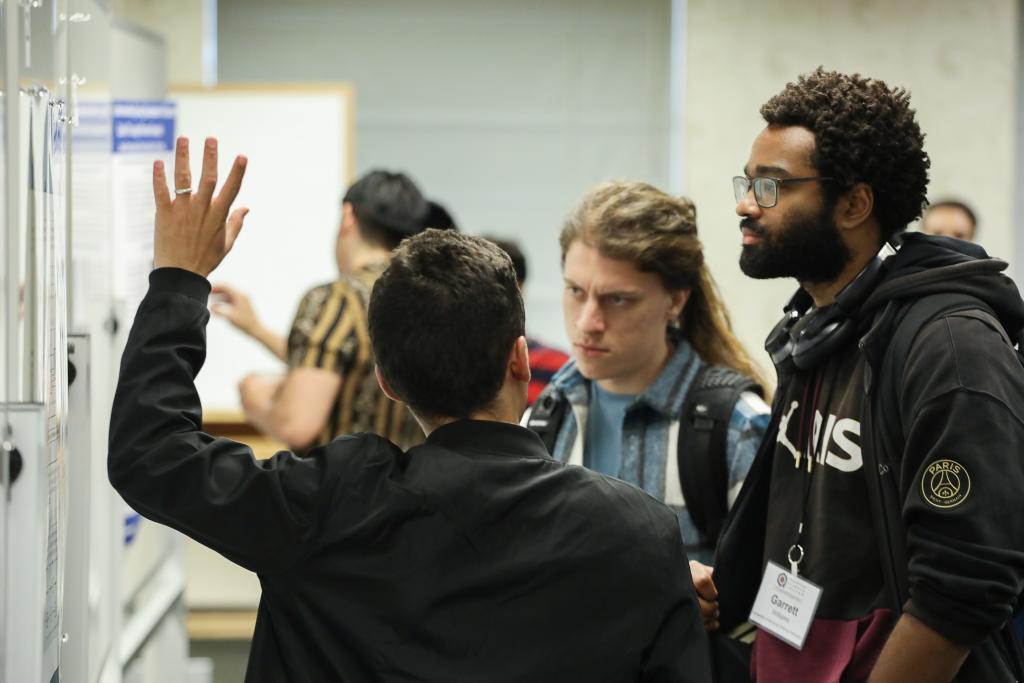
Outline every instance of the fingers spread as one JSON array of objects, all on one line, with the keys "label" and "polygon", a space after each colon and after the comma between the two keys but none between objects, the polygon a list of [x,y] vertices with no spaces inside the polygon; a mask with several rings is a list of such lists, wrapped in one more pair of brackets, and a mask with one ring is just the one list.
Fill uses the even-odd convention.
[{"label": "fingers spread", "polygon": [[164,211],[170,207],[171,198],[167,186],[164,165],[162,161],[155,161],[153,168],[153,189],[155,204],[158,212]]},{"label": "fingers spread", "polygon": [[211,137],[205,140],[202,168],[202,174],[199,183],[197,193],[197,197],[204,204],[212,198],[217,179],[217,163],[218,159],[217,148],[217,140]]},{"label": "fingers spread", "polygon": [[225,246],[228,251],[232,248],[235,241],[243,226],[244,219],[250,209],[241,207],[233,211],[227,222],[225,238]]},{"label": "fingers spread", "polygon": [[177,139],[175,154],[175,168],[174,177],[176,190],[181,189],[191,188],[191,174],[189,166],[189,143],[188,138],[182,136]]},{"label": "fingers spread", "polygon": [[247,158],[240,154],[235,160],[231,170],[217,198],[218,203],[222,203],[225,207],[229,207],[233,202],[237,196],[244,176],[247,164]]}]

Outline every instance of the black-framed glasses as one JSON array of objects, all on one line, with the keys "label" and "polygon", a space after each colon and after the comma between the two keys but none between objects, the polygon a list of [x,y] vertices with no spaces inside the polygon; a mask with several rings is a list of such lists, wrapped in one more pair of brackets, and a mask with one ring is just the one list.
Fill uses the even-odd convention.
[{"label": "black-framed glasses", "polygon": [[761,176],[752,178],[744,176],[734,176],[733,181],[734,195],[737,203],[741,202],[753,188],[756,203],[763,208],[772,208],[777,204],[780,186],[787,184],[793,184],[817,181],[826,181],[833,180],[833,178],[820,176],[791,178],[778,178]]}]

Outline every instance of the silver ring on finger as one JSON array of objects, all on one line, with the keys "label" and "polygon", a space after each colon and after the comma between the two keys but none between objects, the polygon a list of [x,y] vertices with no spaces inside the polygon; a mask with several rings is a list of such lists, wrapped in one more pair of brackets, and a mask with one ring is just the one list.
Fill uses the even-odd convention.
[{"label": "silver ring on finger", "polygon": [[193,192],[192,188],[187,187],[185,188],[175,188],[174,192],[177,196],[189,194]]}]

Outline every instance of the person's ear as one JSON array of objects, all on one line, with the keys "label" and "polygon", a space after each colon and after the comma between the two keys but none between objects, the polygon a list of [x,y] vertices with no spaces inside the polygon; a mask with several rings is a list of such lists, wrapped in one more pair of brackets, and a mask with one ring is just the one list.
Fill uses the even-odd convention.
[{"label": "person's ear", "polygon": [[849,190],[840,196],[836,204],[834,215],[834,220],[837,227],[841,229],[856,228],[871,219],[874,207],[874,194],[872,188],[864,182],[856,184]]},{"label": "person's ear", "polygon": [[355,216],[352,204],[348,202],[344,202],[342,205],[342,215],[339,228],[339,232],[347,235],[356,229],[356,223]]},{"label": "person's ear", "polygon": [[509,372],[515,380],[522,382],[529,382],[531,378],[527,342],[524,336],[519,336],[516,340],[509,358]]},{"label": "person's ear", "polygon": [[402,402],[402,400],[394,391],[383,376],[378,365],[375,365],[375,375],[379,386],[384,394],[390,399],[397,402]]},{"label": "person's ear", "polygon": [[691,290],[680,290],[670,293],[670,306],[667,313],[668,322],[678,321],[691,294]]}]

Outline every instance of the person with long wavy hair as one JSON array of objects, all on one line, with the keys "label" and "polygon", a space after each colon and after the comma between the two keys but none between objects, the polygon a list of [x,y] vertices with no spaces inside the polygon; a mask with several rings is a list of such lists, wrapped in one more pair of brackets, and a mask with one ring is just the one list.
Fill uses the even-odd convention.
[{"label": "person with long wavy hair", "polygon": [[[732,332],[729,317],[704,260],[693,202],[640,182],[612,182],[595,187],[582,198],[565,222],[560,237],[564,282],[563,301],[566,332],[572,346],[572,358],[555,376],[526,423],[539,431],[548,428],[550,449],[556,459],[581,465],[635,484],[675,508],[690,558],[710,559],[721,520],[737,494],[766,428],[768,408],[763,399],[765,382],[758,368]],[[688,400],[692,387],[712,385],[726,387],[729,404],[720,420],[720,436],[702,440],[689,432],[706,427],[714,434],[714,415],[709,413],[707,424],[695,424],[692,409],[701,409]],[[700,458],[721,475],[689,483],[680,474],[690,471],[688,458]],[[554,412],[563,416],[552,431],[548,415]],[[555,412],[551,407],[566,404],[572,408]]]}]

